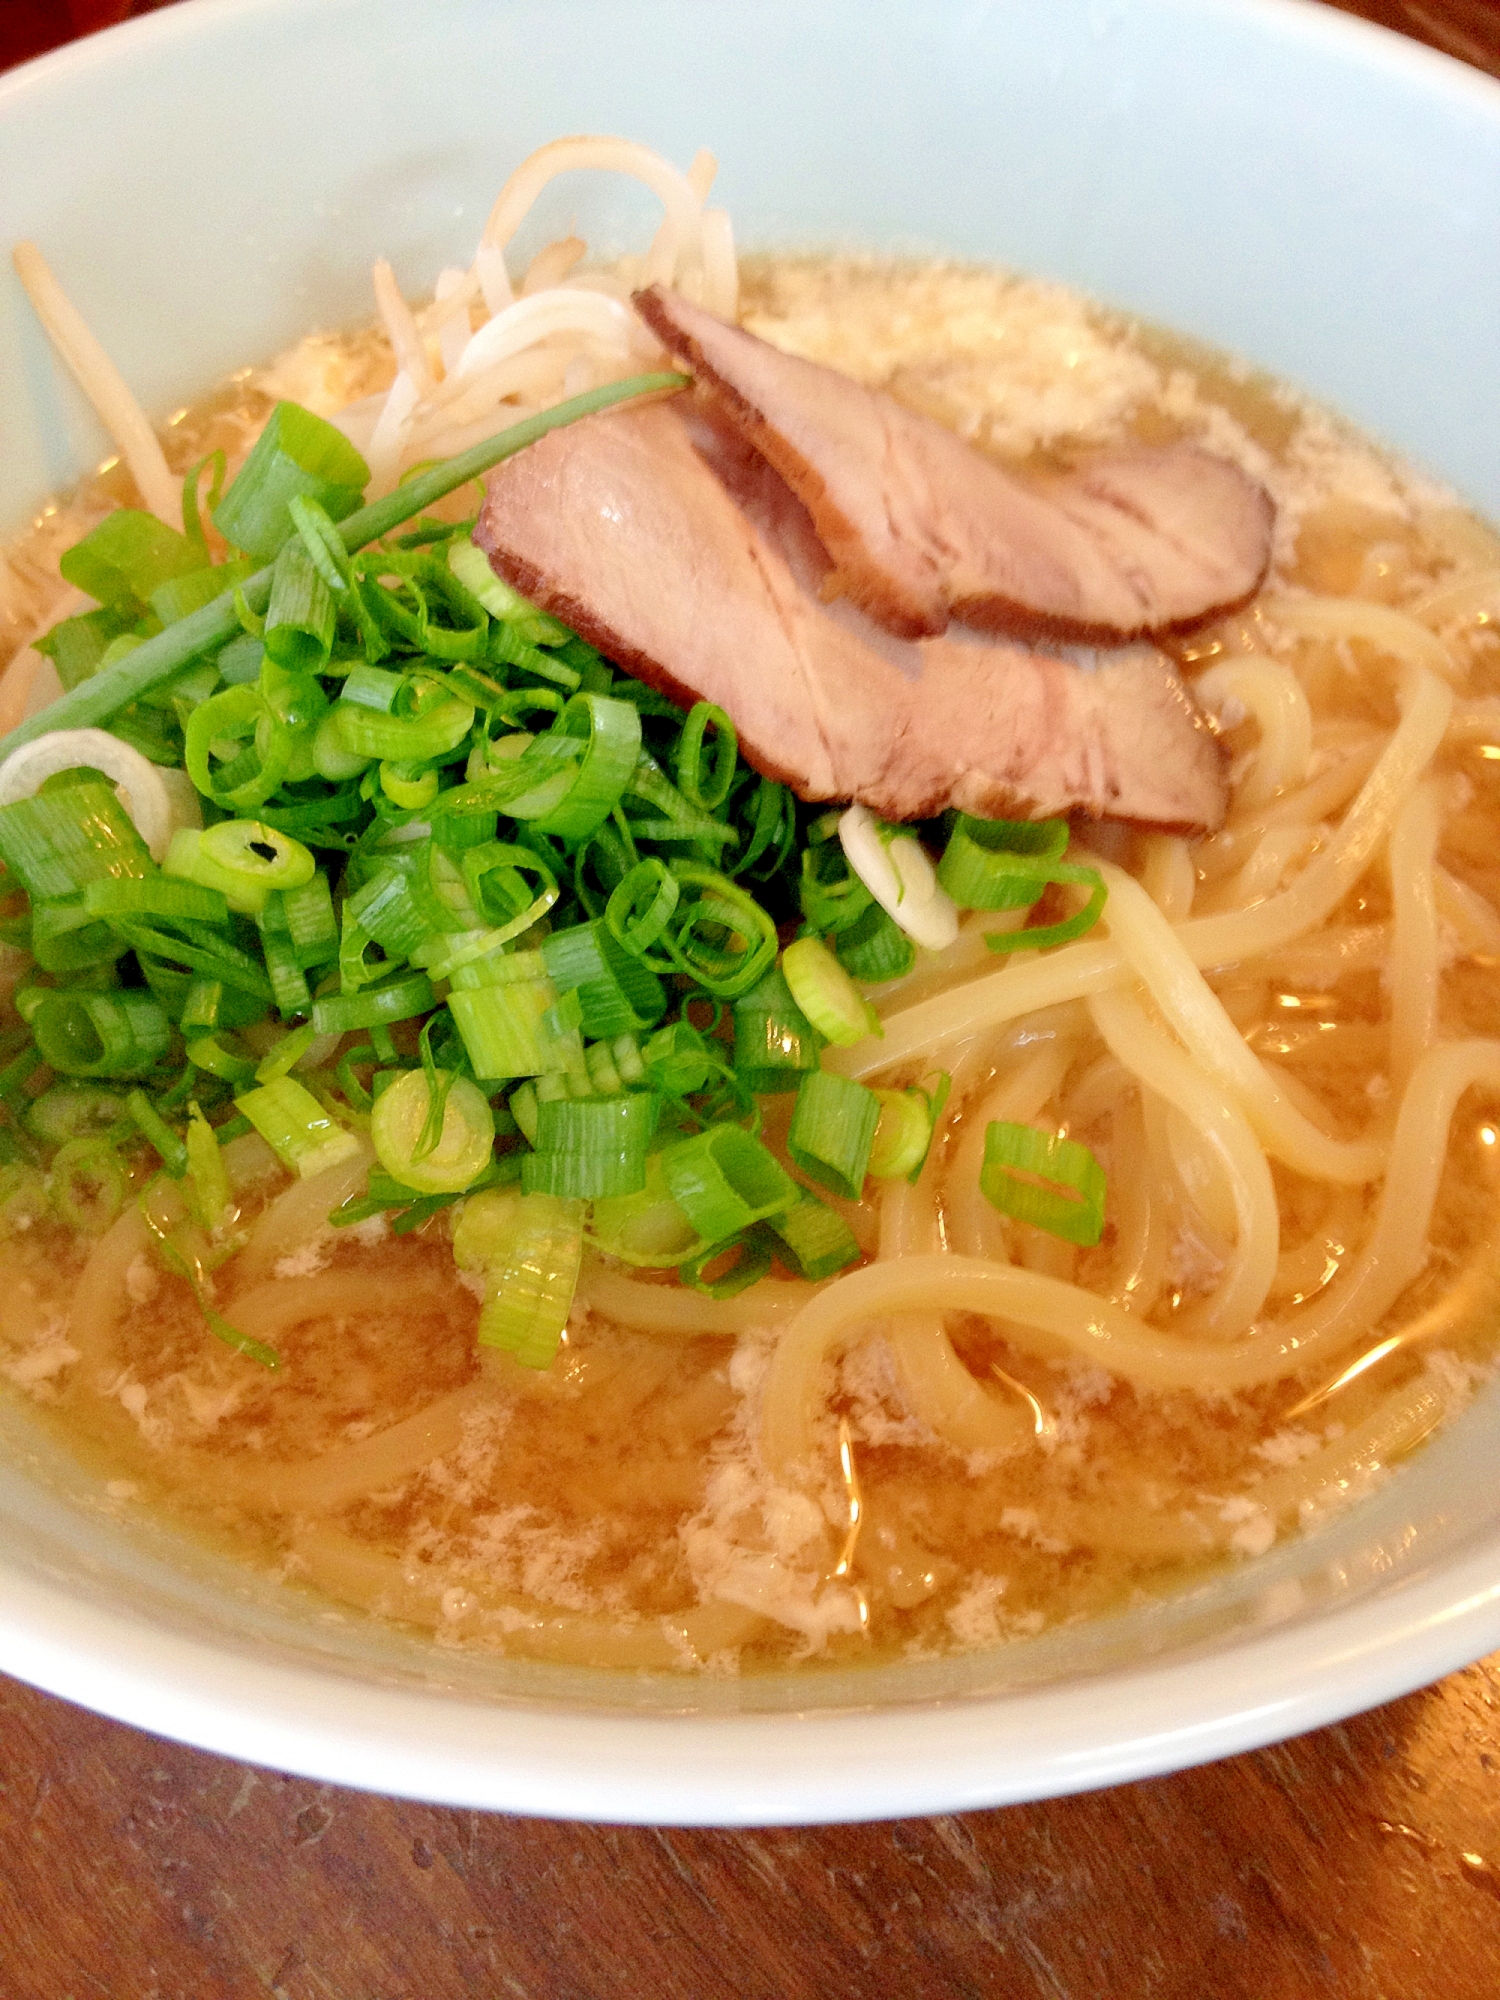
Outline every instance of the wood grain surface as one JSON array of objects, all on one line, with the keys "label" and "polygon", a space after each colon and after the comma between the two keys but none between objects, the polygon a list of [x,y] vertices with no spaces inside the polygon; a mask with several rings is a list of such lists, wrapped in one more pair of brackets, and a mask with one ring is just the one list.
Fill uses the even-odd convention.
[{"label": "wood grain surface", "polygon": [[[515,2000],[1034,2000],[1500,2000],[1500,1658],[1344,1725],[1208,1768],[1067,1801],[945,1818],[798,1831],[698,1832],[600,1828],[439,1809],[339,1790],[176,1748],[0,1678],[0,2000]],[[1493,0],[1350,0],[1348,7],[1500,75],[1500,6]],[[148,10],[139,0],[0,0],[0,67],[104,19]]]}]

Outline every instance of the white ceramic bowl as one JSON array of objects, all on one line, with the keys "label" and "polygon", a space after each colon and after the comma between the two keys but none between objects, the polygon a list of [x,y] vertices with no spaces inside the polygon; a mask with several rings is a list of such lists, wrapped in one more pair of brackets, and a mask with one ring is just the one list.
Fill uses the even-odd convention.
[{"label": "white ceramic bowl", "polygon": [[[161,413],[308,327],[367,317],[369,262],[384,253],[413,287],[467,254],[499,180],[533,146],[566,130],[620,131],[684,161],[710,143],[742,242],[942,249],[1044,272],[1264,362],[1356,417],[1500,515],[1500,88],[1450,62],[1324,10],[1275,0],[1021,0],[1005,7],[912,0],[630,0],[196,0],[99,37],[0,80],[0,239],[35,236],[149,408]],[[620,1678],[448,1655],[261,1585],[166,1533],[111,1519],[92,1480],[48,1449],[19,1407],[0,1405],[0,1667],[91,1707],[195,1744],[329,1780],[468,1805],[589,1818],[689,1822],[811,1821],[966,1808],[1086,1788],[1200,1761],[1296,1732],[1415,1687],[1500,1643],[1500,1399],[1489,1395],[1358,1511],[1174,1603],[981,1656],[936,1664],[727,1684]],[[103,441],[50,360],[9,272],[0,281],[0,529],[99,457]],[[624,242],[637,212],[580,182],[583,234]]]}]

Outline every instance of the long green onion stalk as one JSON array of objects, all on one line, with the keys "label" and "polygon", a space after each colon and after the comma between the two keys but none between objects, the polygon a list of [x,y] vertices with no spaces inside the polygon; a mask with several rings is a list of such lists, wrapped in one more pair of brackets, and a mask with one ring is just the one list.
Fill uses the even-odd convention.
[{"label": "long green onion stalk", "polygon": [[[917,949],[843,854],[836,814],[809,810],[742,760],[730,716],[701,701],[683,714],[494,575],[467,522],[440,521],[426,510],[553,429],[685,380],[652,373],[571,399],[361,505],[368,469],[340,432],[303,409],[280,404],[235,481],[208,501],[228,556],[212,564],[199,512],[200,466],[187,476],[182,534],[130,509],[110,516],[63,557],[63,573],[98,602],[44,638],[67,691],[0,742],[0,757],[40,736],[104,724],[164,773],[177,824],[150,849],[112,784],[80,762],[0,810],[0,924],[33,958],[15,993],[21,1025],[0,1043],[0,1167],[44,1177],[56,1218],[84,1233],[106,1228],[135,1187],[164,1262],[196,1288],[210,1331],[265,1366],[278,1359],[213,1313],[203,1276],[237,1244],[224,1144],[253,1129],[294,1175],[310,1176],[373,1146],[367,1185],[330,1219],[340,1227],[380,1214],[405,1233],[453,1209],[455,1256],[483,1280],[479,1338],[541,1368],[557,1353],[585,1246],[724,1298],[779,1268],[821,1282],[859,1259],[849,1226],[816,1190],[858,1199],[868,1176],[918,1175],[935,1138],[947,1085],[875,1091],[823,1068],[823,1051],[880,1031],[862,987],[905,975]],[[938,876],[955,904],[977,910],[1064,907],[991,943],[1040,949],[1087,929],[1104,901],[1099,877],[1065,860],[1067,826],[955,819]],[[991,1126],[981,1184],[997,1207],[1079,1243],[1098,1240],[1104,1177],[1083,1147],[1020,1127]],[[760,1137],[762,1100],[790,1096],[790,1130],[780,1153]]]}]

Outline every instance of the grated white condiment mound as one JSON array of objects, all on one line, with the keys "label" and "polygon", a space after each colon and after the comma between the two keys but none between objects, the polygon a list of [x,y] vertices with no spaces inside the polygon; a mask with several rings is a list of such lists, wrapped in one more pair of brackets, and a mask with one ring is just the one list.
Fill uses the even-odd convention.
[{"label": "grated white condiment mound", "polygon": [[959,1645],[968,1651],[996,1645],[1003,1639],[1029,1636],[1043,1629],[1046,1616],[1039,1610],[1011,1614],[1000,1609],[1008,1587],[1006,1577],[980,1574],[976,1577],[946,1613],[946,1622]]},{"label": "grated white condiment mound", "polygon": [[294,1251],[279,1259],[273,1266],[273,1275],[277,1280],[306,1278],[315,1275],[326,1267],[332,1255],[333,1241],[330,1234],[319,1232]]},{"label": "grated white condiment mound", "polygon": [[61,1338],[45,1340],[31,1347],[18,1358],[4,1363],[0,1371],[19,1386],[27,1388],[49,1381],[65,1368],[80,1358],[80,1351]]},{"label": "grated white condiment mound", "polygon": [[1158,413],[1190,440],[1236,464],[1266,487],[1277,507],[1272,576],[1289,568],[1306,515],[1337,496],[1403,520],[1458,504],[1450,488],[1380,451],[1338,418],[1289,387],[1275,392],[1291,423],[1283,453],[1274,455],[1183,366],[1162,367],[1130,340],[1128,328],[1070,289],[998,270],[944,263],[911,266],[899,297],[889,285],[889,266],[873,258],[755,260],[746,266],[753,294],[741,323],[783,350],[828,365],[931,416],[1000,460],[1020,464],[1038,453],[1125,442],[1142,415]]},{"label": "grated white condiment mound", "polygon": [[770,298],[750,303],[741,323],[780,348],[835,368],[870,387],[884,388],[1002,456],[1021,458],[1056,440],[1111,442],[1123,439],[1131,412],[1159,391],[1161,371],[1144,355],[1120,348],[1082,298],[1063,287],[998,271],[943,263],[914,267],[898,299],[891,290],[888,263],[854,257],[750,267],[770,276]]},{"label": "grated white condiment mound", "polygon": [[1276,1540],[1275,1515],[1248,1495],[1236,1495],[1223,1500],[1218,1507],[1219,1519],[1233,1527],[1228,1546],[1234,1553],[1250,1557],[1265,1553]]},{"label": "grated white condiment mound", "polygon": [[734,1421],[715,1453],[702,1508],[678,1529],[685,1562],[701,1600],[741,1604],[801,1635],[804,1657],[821,1649],[834,1633],[860,1631],[860,1601],[854,1589],[828,1579],[833,1560],[826,1508],[810,1493],[777,1485],[769,1476],[760,1455],[759,1437],[765,1380],[774,1340],[764,1329],[742,1334],[730,1362],[729,1379],[738,1400]]},{"label": "grated white condiment mound", "polygon": [[855,1440],[876,1446],[894,1444],[930,1450],[953,1449],[907,1407],[891,1347],[883,1336],[876,1335],[847,1347],[839,1363],[839,1386],[849,1405],[850,1431]]},{"label": "grated white condiment mound", "polygon": [[1005,1507],[1000,1511],[999,1524],[1002,1531],[1028,1543],[1044,1553],[1059,1554],[1067,1552],[1073,1545],[1067,1538],[1051,1534],[1042,1527],[1040,1517],[1035,1510],[1016,1507]]},{"label": "grated white condiment mound", "polygon": [[1254,1446],[1254,1454],[1273,1466],[1291,1466],[1316,1453],[1322,1447],[1322,1440],[1314,1433],[1296,1426],[1289,1425]]}]

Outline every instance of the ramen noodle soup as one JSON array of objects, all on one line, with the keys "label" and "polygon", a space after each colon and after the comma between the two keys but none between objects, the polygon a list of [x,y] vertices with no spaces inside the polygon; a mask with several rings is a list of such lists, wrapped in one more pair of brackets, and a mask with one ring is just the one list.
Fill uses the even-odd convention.
[{"label": "ramen noodle soup", "polygon": [[[1488,1378],[1500,1287],[1500,540],[1442,490],[1275,381],[1049,285],[978,267],[852,258],[736,258],[703,155],[686,176],[619,142],[567,142],[515,176],[474,260],[413,309],[379,266],[373,331],[315,337],[174,416],[156,443],[103,361],[66,344],[70,309],[37,259],[26,281],[122,444],[119,459],[43,512],[5,557],[8,728],[41,701],[59,664],[24,644],[96,604],[58,580],[58,559],[121,504],[179,521],[182,475],[220,450],[232,474],[282,398],[333,420],[369,467],[368,499],[535,411],[665,365],[629,297],[652,283],[936,422],[1022,481],[1060,477],[1092,452],[1199,445],[1275,503],[1269,572],[1248,601],[1155,638],[1213,727],[1228,786],[1223,823],[1202,834],[1077,813],[1009,906],[936,890],[888,830],[887,961],[853,959],[827,899],[797,908],[797,872],[879,914],[851,829],[738,764],[740,825],[776,814],[782,866],[733,878],[765,900],[794,1008],[731,991],[755,921],[713,933],[721,992],[658,962],[669,1009],[637,1031],[582,1032],[587,1071],[493,1070],[429,1026],[479,963],[545,953],[549,1033],[579,1036],[555,962],[571,878],[506,939],[428,953],[426,1004],[379,1020],[334,1005],[414,976],[390,930],[350,975],[350,903],[375,937],[377,870],[352,887],[376,805],[388,856],[435,824],[423,753],[309,768],[246,808],[225,801],[255,760],[244,728],[202,753],[223,799],[202,815],[160,743],[192,739],[193,708],[255,684],[276,614],[247,605],[215,673],[188,667],[124,734],[167,779],[168,842],[251,819],[275,867],[277,810],[366,786],[359,820],[300,823],[345,928],[329,959],[273,960],[274,926],[243,903],[199,962],[168,962],[200,919],[142,903],[155,936],[71,966],[59,944],[125,907],[93,891],[47,946],[12,851],[0,1367],[124,1510],[150,1510],[297,1589],[469,1646],[576,1663],[729,1672],[984,1648],[1184,1588],[1361,1498]],[[552,172],[577,163],[637,171],[662,198],[665,221],[641,258],[601,271],[566,237],[507,272],[503,250]],[[538,1167],[558,1104],[627,1107],[661,1099],[646,1190],[580,1196]],[[56,1066],[85,994],[154,996],[175,1013],[155,1058]],[[762,1148],[735,1187],[750,1222],[725,1252],[660,1164],[727,1130]],[[579,688],[591,648],[509,598],[509,686]],[[538,741],[558,699],[424,758],[472,790]],[[874,1106],[851,1183],[803,1124],[810,1073]],[[215,1015],[198,988],[238,950],[306,994]],[[402,670],[346,622],[321,687],[343,709],[354,677]],[[727,725],[712,717],[701,763],[659,761],[668,793],[711,804]],[[787,1086],[740,1044],[792,1022],[809,1047]],[[786,951],[804,915],[844,985],[809,986]],[[646,864],[621,934],[693,877]],[[677,821],[668,854],[727,869],[726,845]],[[428,507],[428,550],[476,509],[468,487]],[[313,1109],[291,1138],[259,1101],[287,1081]],[[827,1254],[774,1228],[807,1190]],[[879,1025],[837,1030],[851,963]],[[616,908],[605,852],[574,927]],[[951,812],[912,828],[933,860],[957,839]],[[783,1206],[746,1193],[768,1155]],[[140,647],[118,618],[105,674]],[[517,1248],[519,1203],[550,1218]],[[682,720],[645,700],[646,739]],[[551,1344],[536,1329],[568,1277]],[[937,909],[936,943],[906,940]]]}]

